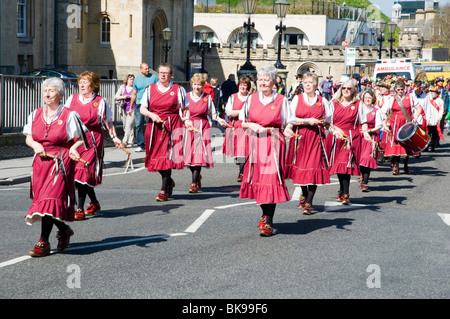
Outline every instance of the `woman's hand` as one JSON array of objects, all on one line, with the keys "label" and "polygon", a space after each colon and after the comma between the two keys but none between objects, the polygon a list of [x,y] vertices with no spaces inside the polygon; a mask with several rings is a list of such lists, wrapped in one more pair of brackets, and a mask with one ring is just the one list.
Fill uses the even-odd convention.
[{"label": "woman's hand", "polygon": [[223,127],[226,127],[227,125],[227,123],[224,119],[220,118],[217,120],[219,124],[220,125]]},{"label": "woman's hand", "polygon": [[186,129],[188,129],[190,131],[194,131],[194,129],[192,121],[188,119],[187,118],[184,122]]},{"label": "woman's hand", "polygon": [[294,131],[293,130],[293,126],[290,122],[286,127],[283,133],[285,137],[295,137],[296,135]]},{"label": "woman's hand", "polygon": [[80,156],[76,149],[70,148],[69,152],[69,156],[72,160],[77,161],[79,161],[80,157]]},{"label": "woman's hand", "polygon": [[39,143],[35,141],[32,146],[33,150],[34,150],[35,154],[41,157],[45,157],[47,153],[46,152],[42,144]]},{"label": "woman's hand", "polygon": [[257,133],[262,133],[267,131],[264,127],[256,123],[246,123],[247,128],[252,130]]},{"label": "woman's hand", "polygon": [[114,143],[116,147],[117,148],[122,149],[120,148],[124,148],[124,147],[121,140],[116,136],[111,140],[114,142]]}]

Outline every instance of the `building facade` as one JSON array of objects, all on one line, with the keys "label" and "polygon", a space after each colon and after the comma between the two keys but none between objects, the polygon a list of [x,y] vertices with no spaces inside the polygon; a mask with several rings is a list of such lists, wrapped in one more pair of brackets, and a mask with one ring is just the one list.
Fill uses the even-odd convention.
[{"label": "building facade", "polygon": [[153,70],[165,59],[164,42],[162,35],[162,29],[169,28],[174,32],[168,44],[171,47],[167,54],[168,62],[175,66],[175,79],[184,79],[186,55],[190,41],[193,37],[193,2],[188,0],[19,0],[17,1],[3,1],[0,10],[0,73],[9,74],[18,74],[36,68],[52,68],[66,70],[78,74],[88,69],[97,73],[103,78],[122,78],[129,73],[138,74],[140,62],[147,62]]},{"label": "building facade", "polygon": [[[288,14],[282,23],[286,28],[282,36],[281,53],[281,62],[286,68],[280,71],[287,84],[293,83],[297,74],[307,71],[315,72],[323,80],[329,73],[338,79],[344,74],[357,73],[371,75],[379,54],[379,44],[364,11],[352,10],[345,8],[349,14],[342,15],[339,19],[333,19],[321,14],[309,15]],[[242,66],[246,61],[247,34],[243,24],[249,18],[244,14],[194,13],[194,31],[195,37],[191,49],[195,51],[195,45],[200,48],[202,43],[200,33],[208,32],[208,49],[205,55],[205,68],[211,77],[217,77],[220,81],[225,80],[229,73],[239,74]],[[253,14],[250,18],[254,26],[251,30],[251,62],[257,69],[268,64],[275,64],[278,57],[278,42],[279,32],[276,28],[280,21],[275,14]],[[393,48],[393,57],[418,59],[422,45],[413,31],[406,37],[400,36],[400,46]],[[354,65],[350,66],[346,64],[346,46],[355,48],[356,58]],[[382,51],[382,57],[387,59],[390,55],[390,48],[383,46]],[[199,62],[198,55],[202,52],[197,49],[197,62]]]}]

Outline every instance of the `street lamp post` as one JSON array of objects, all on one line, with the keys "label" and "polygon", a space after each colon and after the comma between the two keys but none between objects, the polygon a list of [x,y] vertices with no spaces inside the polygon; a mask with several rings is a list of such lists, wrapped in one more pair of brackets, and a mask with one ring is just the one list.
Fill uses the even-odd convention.
[{"label": "street lamp post", "polygon": [[384,31],[386,26],[386,22],[382,20],[378,21],[376,21],[375,24],[377,36],[377,40],[379,43],[379,59],[383,58],[382,57],[382,48],[384,40]]},{"label": "street lamp post", "polygon": [[395,41],[394,36],[393,36],[395,32],[397,25],[393,22],[392,21],[387,24],[388,30],[389,34],[390,32],[390,37],[388,41],[390,42],[390,57],[392,60],[393,54],[393,44]]},{"label": "street lamp post", "polygon": [[254,21],[252,24],[250,17],[254,12],[256,7],[257,0],[242,0],[243,7],[245,12],[248,16],[248,22],[244,22],[243,27],[248,29],[247,30],[247,59],[245,63],[241,68],[241,70],[253,70],[257,69],[251,64],[250,59],[250,48],[251,42],[250,44],[251,34],[251,28],[255,27]]},{"label": "street lamp post", "polygon": [[168,59],[168,53],[171,48],[171,47],[169,44],[172,34],[172,30],[170,28],[166,28],[162,30],[163,39],[164,41],[163,48],[165,55],[164,62],[167,63]]},{"label": "street lamp post", "polygon": [[208,33],[206,30],[202,30],[200,33],[202,42],[201,45],[201,58],[202,56],[201,69],[202,69],[201,73],[205,73],[205,47],[207,44]]},{"label": "street lamp post", "polygon": [[274,5],[276,10],[277,16],[280,20],[280,24],[276,26],[276,30],[279,30],[278,45],[278,57],[275,66],[278,69],[285,69],[286,67],[281,62],[281,54],[282,34],[282,30],[286,31],[286,26],[283,26],[282,21],[286,16],[290,5],[286,0],[278,0]]}]

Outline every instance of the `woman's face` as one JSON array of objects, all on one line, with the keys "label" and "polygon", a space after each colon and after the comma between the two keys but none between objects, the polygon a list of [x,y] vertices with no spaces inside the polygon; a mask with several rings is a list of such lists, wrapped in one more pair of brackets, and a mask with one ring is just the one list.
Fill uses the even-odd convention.
[{"label": "woman's face", "polygon": [[312,77],[305,77],[303,81],[303,88],[305,93],[311,93],[315,91],[317,86],[316,85]]},{"label": "woman's face", "polygon": [[263,75],[258,78],[258,83],[260,90],[263,94],[268,95],[273,93],[273,89],[274,83],[269,75]]},{"label": "woman's face", "polygon": [[133,76],[129,76],[127,80],[127,84],[128,86],[132,86],[134,81],[134,77]]},{"label": "woman's face", "polygon": [[83,77],[79,82],[79,86],[80,92],[82,95],[92,95],[93,91],[90,81],[87,77]]},{"label": "woman's face", "polygon": [[248,91],[248,88],[246,83],[242,82],[240,82],[239,87],[239,89],[238,87],[240,93],[242,94],[240,95],[247,95]]},{"label": "woman's face", "polygon": [[193,82],[192,84],[192,88],[194,92],[195,92],[199,95],[198,93],[201,93],[203,88],[203,85],[199,82]]},{"label": "woman's face", "polygon": [[353,93],[351,84],[348,82],[342,85],[344,86],[341,87],[342,93],[342,97],[343,95],[344,99],[349,100],[351,99]]},{"label": "woman's face", "polygon": [[372,105],[372,96],[370,94],[366,93],[364,96],[363,101],[364,104],[368,106],[371,105]]},{"label": "woman's face", "polygon": [[43,88],[43,98],[46,105],[59,105],[60,101],[60,97],[59,93],[56,88],[57,87],[51,86],[47,86]]}]

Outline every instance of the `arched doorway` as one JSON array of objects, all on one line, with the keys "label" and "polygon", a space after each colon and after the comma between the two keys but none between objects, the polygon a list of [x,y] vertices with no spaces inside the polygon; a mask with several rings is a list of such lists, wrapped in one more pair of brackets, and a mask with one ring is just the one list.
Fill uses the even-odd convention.
[{"label": "arched doorway", "polygon": [[[163,48],[164,42],[162,34],[162,30],[168,27],[168,22],[167,17],[165,13],[162,9],[157,9],[152,20],[152,36],[153,40],[152,47],[153,45],[152,52],[151,61],[152,69],[156,70],[156,69],[160,63],[164,62],[164,50]],[[169,50],[168,61],[169,63],[171,59],[171,55]]]},{"label": "arched doorway", "polygon": [[311,62],[306,62],[302,64],[301,64],[297,70],[297,73],[295,74],[303,74],[309,72],[315,73],[319,76],[321,76],[321,74],[319,74],[319,69],[317,65],[315,63]]}]

